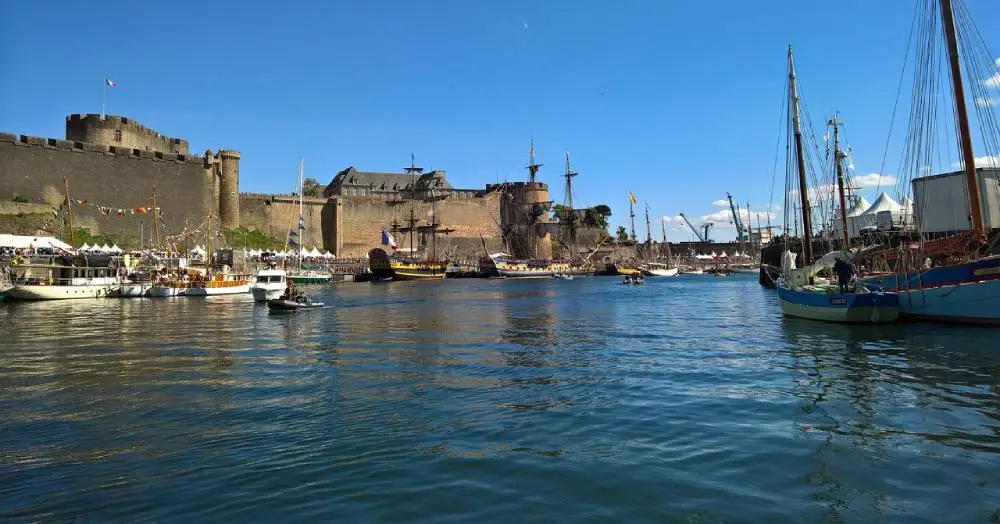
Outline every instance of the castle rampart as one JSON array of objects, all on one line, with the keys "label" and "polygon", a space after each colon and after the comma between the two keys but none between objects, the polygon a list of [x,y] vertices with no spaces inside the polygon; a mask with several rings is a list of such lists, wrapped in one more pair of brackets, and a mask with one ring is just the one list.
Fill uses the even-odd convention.
[{"label": "castle rampart", "polygon": [[71,114],[66,119],[66,140],[106,145],[115,145],[123,147],[144,150],[158,151],[167,153],[188,154],[188,141],[182,139],[166,136],[125,117],[109,115],[87,114]]}]

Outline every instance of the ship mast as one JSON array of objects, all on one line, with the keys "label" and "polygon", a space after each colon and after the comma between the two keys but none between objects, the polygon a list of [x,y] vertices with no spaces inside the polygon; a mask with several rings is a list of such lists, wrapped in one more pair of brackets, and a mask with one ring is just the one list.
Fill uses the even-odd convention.
[{"label": "ship mast", "polygon": [[298,228],[298,270],[301,275],[303,249],[304,251],[304,242],[303,235],[304,225],[303,202],[304,168],[304,161],[300,156],[299,170],[298,174],[299,182],[299,205]]},{"label": "ship mast", "polygon": [[68,218],[70,234],[69,233],[70,246],[75,249],[75,235],[73,226],[72,207],[72,202],[70,198],[70,193],[69,189],[68,180],[63,176],[65,191],[65,197],[66,201]]},{"label": "ship mast", "polygon": [[542,165],[535,162],[535,156],[533,142],[531,138],[529,152],[529,164],[527,168],[529,172],[529,189],[531,197],[530,205],[532,210],[527,213],[529,220],[525,220],[529,223],[531,230],[528,235],[531,241],[531,245],[532,259],[537,259],[538,255],[537,250],[537,241],[535,229],[535,221],[534,208],[537,191],[535,183],[537,173]]},{"label": "ship mast", "polygon": [[840,150],[839,141],[839,126],[843,124],[838,115],[829,121],[829,125],[833,126],[834,148],[834,156],[835,170],[837,178],[838,193],[841,212],[841,223],[843,235],[843,249],[850,249],[850,243],[845,192],[845,185],[842,159],[847,156]]},{"label": "ship mast", "polygon": [[631,224],[631,238],[634,245],[637,241],[637,238],[635,230],[635,215],[633,205],[632,196],[630,192],[629,209],[629,213]]},{"label": "ship mast", "polygon": [[803,223],[803,266],[812,262],[811,213],[811,207],[809,203],[805,164],[803,153],[802,136],[797,88],[792,47],[788,46],[788,55],[791,106],[793,111],[793,120],[795,147],[799,184],[799,189],[801,204],[801,211]]},{"label": "ship mast", "polygon": [[160,247],[160,229],[158,218],[158,209],[156,205],[156,187],[155,184],[152,188],[152,211],[154,215],[153,220],[154,229],[155,233],[155,248],[157,251]]},{"label": "ship mast", "polygon": [[671,258],[672,258],[668,241],[665,227],[666,221],[664,216],[664,219],[661,219],[661,228],[663,245],[665,249],[665,254],[668,264]]},{"label": "ship mast", "polygon": [[981,239],[985,233],[984,223],[981,206],[979,181],[976,173],[973,147],[971,138],[960,63],[952,0],[940,0],[943,27],[948,51],[956,117],[969,201],[971,226],[971,231],[974,238]]},{"label": "ship mast", "polygon": [[646,242],[646,246],[647,256],[652,257],[652,242],[651,229],[649,215],[649,206],[647,202],[645,205],[645,218],[647,234]]},{"label": "ship mast", "polygon": [[423,168],[415,167],[415,158],[412,152],[411,155],[411,165],[403,169],[411,176],[410,190],[411,188],[410,203],[410,215],[407,221],[408,225],[410,245],[409,256],[412,260],[414,254],[413,235],[415,224],[420,221],[415,218],[414,204],[416,188],[416,175],[423,172]]},{"label": "ship mast", "polygon": [[575,254],[576,214],[574,208],[572,188],[572,178],[579,174],[572,170],[569,151],[566,151],[566,170],[564,175],[566,179],[565,192],[564,214],[568,226],[570,259],[574,258]]}]

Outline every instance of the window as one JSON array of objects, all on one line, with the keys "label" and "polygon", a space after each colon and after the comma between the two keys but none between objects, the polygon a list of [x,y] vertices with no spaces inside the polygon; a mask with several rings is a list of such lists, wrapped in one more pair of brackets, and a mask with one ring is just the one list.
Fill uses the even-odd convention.
[{"label": "window", "polygon": [[114,141],[118,142],[122,142],[122,131],[120,130],[115,130],[114,133]]}]

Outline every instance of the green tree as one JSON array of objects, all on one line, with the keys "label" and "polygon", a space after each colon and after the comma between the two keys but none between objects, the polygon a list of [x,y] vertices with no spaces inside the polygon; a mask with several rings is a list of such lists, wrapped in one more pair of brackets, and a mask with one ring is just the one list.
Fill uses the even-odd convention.
[{"label": "green tree", "polygon": [[611,215],[611,209],[606,205],[601,204],[593,207],[586,210],[585,223],[588,227],[604,228],[608,228],[608,219]]},{"label": "green tree", "polygon": [[556,219],[563,220],[567,209],[564,205],[560,204],[554,204],[552,207],[552,217]]},{"label": "green tree", "polygon": [[308,197],[319,197],[322,195],[323,187],[318,180],[311,178],[306,178],[303,180],[302,195]]},{"label": "green tree", "polygon": [[629,241],[629,236],[627,230],[625,226],[618,226],[616,233],[617,239],[620,241]]}]

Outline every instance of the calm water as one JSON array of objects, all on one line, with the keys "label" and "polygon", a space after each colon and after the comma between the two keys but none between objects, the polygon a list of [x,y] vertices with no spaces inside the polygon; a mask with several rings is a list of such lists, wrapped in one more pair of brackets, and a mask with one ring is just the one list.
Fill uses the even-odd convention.
[{"label": "calm water", "polygon": [[850,327],[781,318],[774,295],[747,275],[728,279],[691,275],[625,288],[613,278],[554,280],[462,280],[437,283],[343,284],[316,290],[333,308],[276,317],[247,297],[1,304],[0,312],[0,520],[122,520],[480,522],[498,521],[763,522],[997,522],[1000,511],[1000,331],[927,325]]}]

